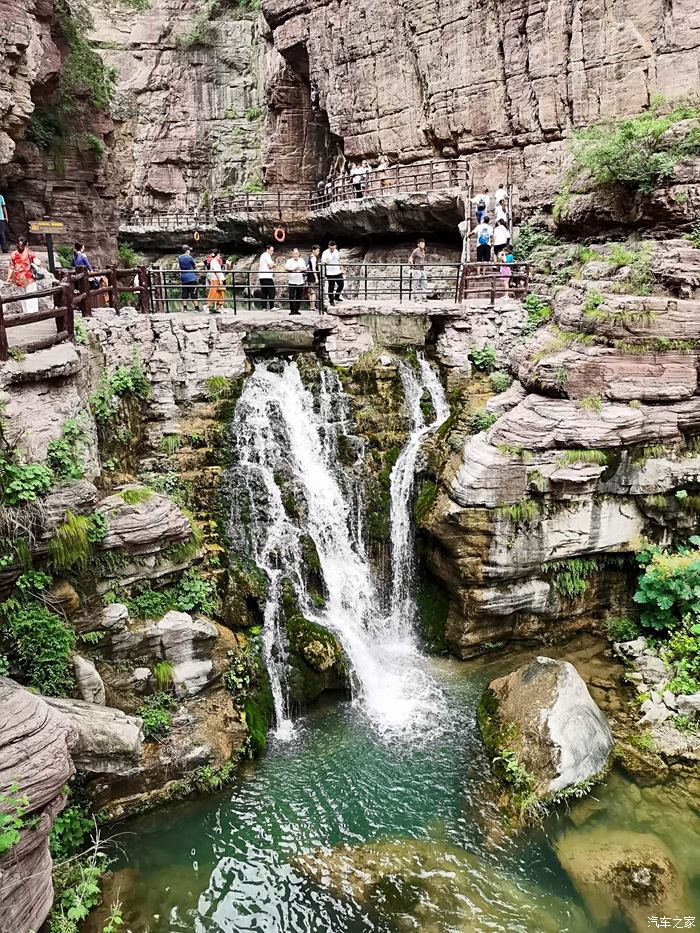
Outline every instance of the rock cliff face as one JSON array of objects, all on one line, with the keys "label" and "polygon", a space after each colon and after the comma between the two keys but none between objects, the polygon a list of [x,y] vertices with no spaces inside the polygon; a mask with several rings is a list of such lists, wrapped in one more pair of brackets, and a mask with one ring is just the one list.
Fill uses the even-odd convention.
[{"label": "rock cliff face", "polygon": [[[314,0],[263,0],[262,12],[269,27],[264,96],[269,104],[265,164],[288,177],[291,166],[297,179],[314,182],[319,171],[304,154],[328,137],[353,160],[382,154],[403,161],[442,154],[473,153],[476,173],[491,184],[498,181],[506,158],[512,158],[522,203],[551,200],[561,173],[563,136],[606,115],[638,112],[656,92],[672,98],[700,88],[697,67],[699,40],[697,0],[686,0],[670,6],[659,0],[646,0],[631,6],[619,0],[581,4],[557,0],[544,5],[526,0],[504,7],[466,2],[386,5],[376,0],[340,4]],[[294,81],[296,85],[288,121],[281,123],[277,113],[281,84],[288,88]]]},{"label": "rock cliff face", "polygon": [[[666,543],[692,535],[697,525],[694,494],[700,483],[697,437],[700,432],[700,394],[698,384],[698,302],[661,296],[638,297],[614,292],[614,287],[581,279],[556,294],[553,322],[513,349],[511,360],[521,382],[487,404],[497,419],[491,428],[471,436],[444,473],[445,489],[425,524],[429,542],[428,565],[451,595],[446,638],[456,652],[468,657],[483,643],[579,629],[607,616],[626,615],[634,577],[624,566],[643,536]],[[474,337],[466,333],[465,348]]]},{"label": "rock cliff face", "polygon": [[117,94],[111,111],[117,123],[114,174],[119,193],[123,211],[189,210],[206,207],[206,198],[227,188],[240,189],[246,181],[259,178],[259,116],[257,83],[258,57],[256,26],[257,14],[231,3],[221,5],[223,12],[218,15],[190,0],[182,4],[167,0],[154,0],[144,13],[134,13],[133,9],[94,7],[94,38],[106,64],[117,71]]},{"label": "rock cliff face", "polygon": [[51,873],[52,865],[48,842],[54,818],[63,808],[65,800],[61,792],[74,770],[70,752],[77,739],[76,731],[68,719],[41,699],[7,678],[0,677],[0,788],[5,794],[10,786],[18,786],[17,796],[27,798],[26,821],[36,816],[36,825],[20,829],[20,840],[0,860],[0,930],[16,933],[26,933],[41,926],[51,907],[53,892]]},{"label": "rock cliff face", "polygon": [[[85,241],[93,257],[102,262],[113,255],[118,227],[117,209],[106,165],[81,133],[71,131],[70,140],[46,155],[27,139],[28,124],[37,107],[48,101],[57,88],[68,50],[57,21],[57,6],[54,0],[30,0],[22,4],[3,3],[0,9],[5,26],[0,42],[0,190],[7,200],[12,240],[27,233],[28,220],[47,217],[65,222],[65,242],[81,239]],[[106,116],[90,109],[84,129],[103,145],[111,141],[112,124]]]}]

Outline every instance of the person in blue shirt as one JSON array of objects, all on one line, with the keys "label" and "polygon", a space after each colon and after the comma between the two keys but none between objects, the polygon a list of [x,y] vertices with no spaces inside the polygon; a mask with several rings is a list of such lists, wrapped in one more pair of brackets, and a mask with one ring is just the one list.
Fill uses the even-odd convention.
[{"label": "person in blue shirt", "polygon": [[85,252],[85,245],[79,242],[75,242],[73,250],[73,265],[75,269],[79,271],[81,268],[85,268],[91,272],[92,268],[90,261]]},{"label": "person in blue shirt", "polygon": [[195,311],[199,312],[198,297],[198,275],[196,271],[196,263],[194,259],[191,255],[191,247],[187,245],[182,246],[183,253],[178,257],[178,265],[180,270],[181,290],[181,297],[183,304],[183,310],[186,311],[188,302],[192,303]]},{"label": "person in blue shirt", "polygon": [[9,219],[8,216],[5,198],[0,193],[0,247],[3,252],[8,252],[7,237]]}]

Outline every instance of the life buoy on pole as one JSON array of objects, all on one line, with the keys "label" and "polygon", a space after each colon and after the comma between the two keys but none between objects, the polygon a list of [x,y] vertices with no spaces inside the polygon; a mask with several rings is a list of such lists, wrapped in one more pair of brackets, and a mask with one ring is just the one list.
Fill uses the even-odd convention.
[{"label": "life buoy on pole", "polygon": [[194,241],[199,241],[200,239],[200,234],[198,230],[195,230],[193,234],[193,237]]},{"label": "life buoy on pole", "polygon": [[275,240],[281,243],[285,241],[286,237],[286,232],[285,228],[281,226],[277,226],[274,230],[273,235]]}]

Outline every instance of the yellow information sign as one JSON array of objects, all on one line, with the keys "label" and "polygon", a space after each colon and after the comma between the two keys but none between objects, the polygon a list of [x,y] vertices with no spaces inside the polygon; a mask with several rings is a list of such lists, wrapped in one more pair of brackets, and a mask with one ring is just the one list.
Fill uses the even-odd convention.
[{"label": "yellow information sign", "polygon": [[60,232],[64,230],[64,223],[60,221],[40,220],[35,221],[30,221],[30,232],[35,233],[49,233]]}]

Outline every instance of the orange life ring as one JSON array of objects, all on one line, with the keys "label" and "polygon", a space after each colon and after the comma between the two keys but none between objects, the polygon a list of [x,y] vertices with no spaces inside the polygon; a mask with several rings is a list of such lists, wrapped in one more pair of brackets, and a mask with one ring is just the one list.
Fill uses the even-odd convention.
[{"label": "orange life ring", "polygon": [[273,235],[275,240],[281,243],[285,241],[286,235],[286,231],[283,227],[277,226],[274,231]]},{"label": "orange life ring", "polygon": [[198,230],[195,230],[193,234],[193,238],[195,241],[199,241],[200,239],[200,234]]}]

